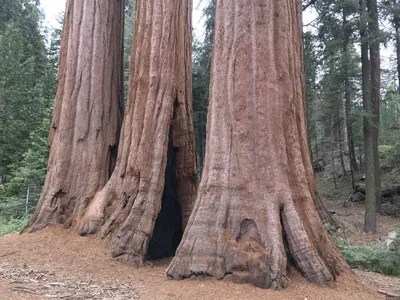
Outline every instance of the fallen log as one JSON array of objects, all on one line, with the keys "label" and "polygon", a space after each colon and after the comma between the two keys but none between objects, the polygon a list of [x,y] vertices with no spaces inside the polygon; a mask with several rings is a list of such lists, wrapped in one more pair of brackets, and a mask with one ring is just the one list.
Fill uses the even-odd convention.
[{"label": "fallen log", "polygon": [[[389,198],[397,194],[400,194],[400,186],[395,186],[397,187],[394,187],[383,190],[381,194],[383,198]],[[357,183],[354,190],[354,193],[358,193],[357,192],[361,193],[365,195],[366,191],[366,189],[365,184],[361,183]]]}]

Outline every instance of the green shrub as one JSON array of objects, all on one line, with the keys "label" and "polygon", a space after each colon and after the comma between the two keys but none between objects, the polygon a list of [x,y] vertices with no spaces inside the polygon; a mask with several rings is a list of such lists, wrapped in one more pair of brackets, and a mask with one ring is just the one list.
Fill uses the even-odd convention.
[{"label": "green shrub", "polygon": [[387,159],[392,156],[396,153],[396,146],[390,145],[380,145],[379,148],[379,158],[385,160],[383,159]]},{"label": "green shrub", "polygon": [[346,259],[350,266],[360,266],[366,269],[377,272],[389,275],[400,276],[400,258],[399,254],[394,251],[375,246],[371,247],[347,247],[340,249],[345,259]]},{"label": "green shrub", "polygon": [[387,275],[400,276],[400,247],[393,247],[389,248],[377,246],[362,246],[358,247],[346,245],[343,240],[339,239],[335,239],[335,242],[342,254],[351,267],[362,267],[362,268]]},{"label": "green shrub", "polygon": [[10,233],[17,232],[21,231],[27,224],[31,218],[33,216],[28,214],[28,215],[23,216],[25,217],[19,219],[11,218],[8,220],[4,219],[0,219],[0,236],[2,236]]}]

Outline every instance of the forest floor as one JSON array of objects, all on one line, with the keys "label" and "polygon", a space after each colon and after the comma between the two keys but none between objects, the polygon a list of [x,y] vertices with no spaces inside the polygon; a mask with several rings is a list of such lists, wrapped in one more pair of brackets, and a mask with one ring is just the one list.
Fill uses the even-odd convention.
[{"label": "forest floor", "polygon": [[[288,300],[292,299],[309,300],[386,299],[378,290],[400,295],[400,279],[358,269],[349,270],[339,277],[334,288],[317,286],[306,281],[293,270],[289,275],[291,281],[287,289],[277,291],[263,290],[250,285],[240,285],[214,279],[173,281],[167,279],[165,273],[169,260],[163,260],[150,263],[145,268],[137,269],[111,259],[108,239],[102,240],[92,236],[80,237],[76,232],[55,226],[33,234],[10,234],[0,238],[0,300],[17,299],[69,299],[73,300],[100,299],[120,300],[131,299],[149,300],[168,299],[196,299],[256,300],[260,299]],[[384,243],[387,235],[398,224],[400,220],[386,216],[378,216],[378,234],[374,236],[365,235],[362,230],[364,207],[364,203],[355,203],[350,207],[343,207],[345,195],[352,190],[341,189],[340,193],[333,195],[331,190],[321,191],[330,195],[325,202],[328,208],[342,224],[340,236],[353,245],[376,245]]]},{"label": "forest floor", "polygon": [[[94,237],[81,237],[74,232],[57,227],[53,227],[34,234],[11,234],[0,238],[0,300],[17,299],[111,299],[115,300],[136,299],[150,300],[159,299],[255,299],[266,299],[285,300],[294,299],[309,300],[386,299],[377,293],[378,289],[397,293],[400,286],[400,279],[363,271],[359,269],[347,272],[338,278],[335,288],[321,287],[307,282],[294,272],[289,275],[291,281],[287,289],[279,291],[263,290],[250,285],[238,285],[227,281],[207,280],[192,280],[174,281],[166,279],[165,270],[168,265],[168,260],[158,261],[139,270],[113,260],[110,255],[108,240],[100,240]],[[351,219],[356,220],[359,212],[354,207]],[[335,212],[341,217],[343,213]],[[357,221],[354,227],[358,230]],[[347,209],[343,214],[349,214]]]},{"label": "forest floor", "polygon": [[[37,233],[20,235],[16,234],[0,237],[0,300],[15,299],[93,299],[141,299],[145,300],[164,299],[274,299],[278,300],[289,299],[327,300],[350,299],[385,299],[377,294],[378,286],[374,285],[362,286],[356,278],[347,273],[340,277],[337,283],[338,288],[321,287],[308,283],[296,274],[291,274],[291,282],[288,289],[280,291],[272,291],[264,290],[248,285],[238,285],[227,281],[207,280],[195,280],[173,281],[167,279],[164,273],[169,261],[164,260],[140,269],[136,269],[115,261],[111,258],[108,246],[109,241],[102,241],[93,237],[80,237],[72,231],[66,232],[61,228],[56,227],[47,229]],[[362,282],[364,278],[363,273],[358,273]]]},{"label": "forest floor", "polygon": [[[390,216],[385,216],[378,214],[377,219],[377,234],[373,235],[366,234],[363,230],[365,206],[363,202],[355,203],[351,203],[352,206],[344,207],[343,203],[345,198],[340,198],[336,199],[332,199],[324,202],[326,207],[329,211],[334,212],[335,219],[339,221],[341,227],[336,235],[342,238],[347,243],[352,246],[384,246],[389,233],[393,232],[400,223],[400,219]],[[364,270],[360,268],[352,270],[364,284],[372,288],[398,295],[400,295],[400,277],[396,277],[388,276]],[[349,189],[349,196],[351,192]]]}]

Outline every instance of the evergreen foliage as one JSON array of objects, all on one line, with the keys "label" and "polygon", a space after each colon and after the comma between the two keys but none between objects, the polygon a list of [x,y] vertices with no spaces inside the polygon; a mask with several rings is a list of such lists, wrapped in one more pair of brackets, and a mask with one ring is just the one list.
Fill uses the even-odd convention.
[{"label": "evergreen foliage", "polygon": [[61,30],[57,29],[51,31],[49,49],[45,48],[46,42],[45,29],[42,25],[42,15],[39,8],[35,2],[19,0],[17,1],[7,1],[2,3],[4,15],[0,20],[0,25],[3,29],[0,36],[0,175],[6,176],[6,180],[0,187],[0,215],[1,223],[19,219],[29,214],[34,208],[39,197],[46,173],[48,154],[47,138],[56,90],[58,51],[59,47]]},{"label": "evergreen foliage", "polygon": [[209,90],[211,66],[213,39],[214,17],[215,9],[214,2],[210,1],[203,12],[203,18],[205,18],[205,33],[202,41],[197,38],[194,39],[193,52],[193,72],[192,76],[193,80],[193,114],[196,143],[198,170],[200,177],[201,175],[203,166],[206,143],[206,130],[208,106]]},{"label": "evergreen foliage", "polygon": [[396,229],[398,234],[396,239],[389,247],[383,246],[350,246],[342,239],[336,239],[335,242],[339,249],[350,266],[355,267],[361,267],[376,272],[389,275],[400,276],[400,227]]},{"label": "evergreen foliage", "polygon": [[125,0],[125,21],[124,27],[125,25],[124,34],[124,92],[125,104],[128,96],[129,78],[129,68],[131,52],[133,40],[135,20],[135,12],[136,0]]}]

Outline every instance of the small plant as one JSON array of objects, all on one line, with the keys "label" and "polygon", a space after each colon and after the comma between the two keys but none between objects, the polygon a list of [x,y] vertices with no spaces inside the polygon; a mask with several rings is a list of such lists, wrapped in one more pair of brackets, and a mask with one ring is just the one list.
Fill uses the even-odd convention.
[{"label": "small plant", "polygon": [[387,159],[394,155],[396,152],[396,147],[393,145],[380,145],[379,148],[379,158],[385,160],[383,159]]},{"label": "small plant", "polygon": [[[379,246],[350,246],[344,239],[336,237],[334,240],[337,246],[348,263],[352,267],[362,267],[362,268],[387,275],[400,276],[400,243],[396,242],[400,239],[398,235],[397,239],[390,248]],[[398,227],[397,229],[399,233],[400,232]]]},{"label": "small plant", "polygon": [[394,251],[376,246],[353,247],[345,247],[340,249],[344,257],[351,267],[359,266],[372,271],[389,275],[400,276],[400,258],[399,254]]},{"label": "small plant", "polygon": [[25,217],[18,219],[12,218],[8,219],[10,220],[0,219],[0,236],[2,236],[10,233],[17,232],[21,231],[27,224],[31,218],[32,216],[28,214],[28,215],[23,216]]}]

